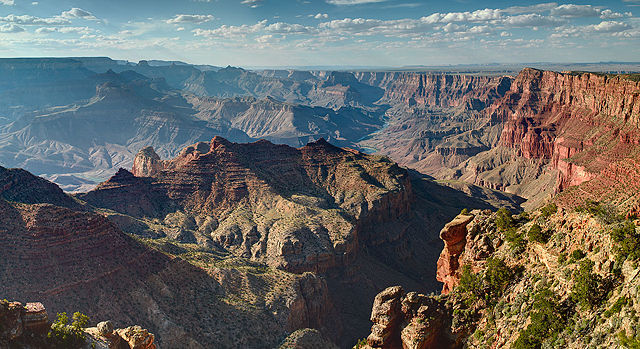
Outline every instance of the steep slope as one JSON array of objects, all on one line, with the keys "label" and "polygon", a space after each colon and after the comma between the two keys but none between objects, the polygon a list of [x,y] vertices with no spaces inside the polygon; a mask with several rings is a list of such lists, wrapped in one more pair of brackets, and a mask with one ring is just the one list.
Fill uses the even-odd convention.
[{"label": "steep slope", "polygon": [[[156,241],[148,245],[136,241],[122,232],[101,215],[76,211],[48,204],[30,204],[10,203],[0,198],[0,254],[4,257],[0,261],[0,293],[5,297],[21,300],[37,299],[47,303],[49,313],[81,311],[94,319],[111,319],[116,326],[127,326],[136,323],[150,329],[162,348],[231,348],[239,345],[260,348],[273,348],[289,333],[299,328],[314,327],[329,333],[339,330],[339,322],[324,319],[332,316],[332,307],[327,294],[326,281],[312,274],[295,275],[234,259],[217,250],[202,248],[188,252],[181,246]],[[23,197],[30,193],[29,182],[25,182]]]},{"label": "steep slope", "polygon": [[181,98],[166,90],[162,84],[132,72],[115,73],[110,72],[97,77],[102,81],[95,89],[95,94],[91,99],[80,104],[52,109],[43,112],[25,115],[18,120],[4,127],[0,136],[0,163],[12,167],[21,167],[39,174],[73,174],[90,179],[101,179],[114,168],[121,166],[130,166],[134,154],[142,146],[155,145],[162,154],[170,155],[188,144],[222,134],[237,140],[250,139],[242,132],[193,118],[191,110]]},{"label": "steep slope", "polygon": [[405,296],[401,288],[390,288],[376,297],[371,319],[374,323],[371,333],[361,348],[397,348],[410,346],[423,347],[437,343],[437,347],[470,347],[483,346],[521,348],[560,347],[572,348],[595,347],[632,347],[637,345],[640,338],[637,334],[638,281],[637,220],[626,220],[606,209],[614,203],[597,204],[592,202],[574,210],[548,205],[529,216],[513,216],[509,213],[474,210],[468,215],[458,217],[444,228],[441,235],[446,245],[438,265],[438,277],[445,282],[444,295],[427,296],[410,293]]},{"label": "steep slope", "polygon": [[[521,72],[504,98],[495,102],[486,112],[492,120],[501,120],[504,126],[501,133],[499,146],[477,159],[471,159],[457,169],[459,178],[473,182],[535,198],[535,194],[526,192],[539,192],[542,187],[546,193],[560,192],[570,186],[579,184],[595,177],[610,167],[634,157],[637,152],[638,119],[640,115],[640,84],[621,76],[610,76],[585,73],[559,73],[526,69]],[[530,174],[523,176],[514,174],[525,172],[514,168],[519,162],[525,165]]]},{"label": "steep slope", "polygon": [[333,144],[341,146],[354,146],[358,140],[382,127],[382,119],[375,114],[350,107],[344,107],[337,110],[319,107],[311,107],[280,102],[269,97],[262,100],[258,100],[252,97],[237,97],[227,99],[205,98],[188,98],[190,102],[198,112],[195,117],[212,122],[226,122],[231,127],[242,131],[251,137],[257,139],[266,139],[272,142],[285,144],[293,146],[300,146],[323,137]]},{"label": "steep slope", "polygon": [[483,152],[496,147],[499,142],[502,125],[489,119],[484,112],[485,108],[501,98],[508,91],[512,81],[511,77],[491,77],[485,76],[412,73],[368,73],[363,72],[356,74],[359,80],[385,89],[385,93],[379,103],[387,103],[394,106],[386,111],[387,122],[384,128],[358,142],[361,147],[386,155],[401,164],[438,178],[453,178],[451,169]]},{"label": "steep slope", "polygon": [[441,179],[454,179],[520,195],[529,199],[528,207],[535,207],[556,193],[596,177],[612,177],[604,173],[633,173],[628,164],[637,152],[639,101],[640,89],[638,82],[624,76],[583,73],[559,73],[525,68],[515,79],[505,77],[443,76],[403,73],[358,73],[358,80],[386,88],[384,99],[395,106],[387,112],[388,123],[385,128],[360,141],[361,147],[378,151],[389,156],[400,163]]},{"label": "steep slope", "polygon": [[43,203],[47,203],[58,206],[70,208],[79,208],[79,205],[70,197],[63,192],[57,185],[42,178],[34,175],[22,169],[7,169],[0,166],[0,197],[5,200],[30,204]]},{"label": "steep slope", "polygon": [[510,88],[512,79],[506,76],[498,77],[470,75],[466,75],[415,73],[385,72],[377,73],[360,72],[355,74],[360,81],[372,86],[378,86],[384,89],[384,96],[381,96],[383,101],[390,103],[402,103],[410,105],[417,105],[446,108],[463,106],[469,109],[481,110],[488,106],[495,100],[502,97]]},{"label": "steep slope", "polygon": [[[365,313],[369,305],[366,300],[384,287],[398,282],[427,291],[438,289],[434,269],[429,267],[437,260],[441,244],[436,235],[442,225],[464,207],[493,207],[488,202],[436,183],[416,173],[403,170],[387,159],[333,146],[322,139],[297,149],[264,141],[239,145],[216,136],[210,143],[198,143],[188,147],[174,160],[163,160],[150,148],[143,149],[136,158],[132,172],[122,170],[92,191],[77,197],[104,210],[104,214],[126,231],[148,237],[151,244],[163,239],[219,249],[240,258],[294,273],[314,272],[325,276],[331,302],[341,314]],[[345,315],[340,343],[344,345],[367,329],[366,321]],[[518,205],[516,197],[488,197],[495,206]]]}]

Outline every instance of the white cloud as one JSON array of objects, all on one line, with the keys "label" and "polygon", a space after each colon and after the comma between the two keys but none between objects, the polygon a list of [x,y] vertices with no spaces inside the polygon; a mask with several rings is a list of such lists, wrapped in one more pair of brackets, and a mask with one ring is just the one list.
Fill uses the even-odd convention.
[{"label": "white cloud", "polygon": [[609,9],[606,9],[601,12],[600,18],[603,19],[617,19],[627,17],[631,17],[634,15],[630,12],[622,13],[613,12],[613,11]]},{"label": "white cloud", "polygon": [[244,0],[240,3],[243,4],[250,5],[250,7],[255,8],[261,5],[262,0]]},{"label": "white cloud", "polygon": [[15,1],[13,0],[0,0],[0,4],[8,6],[12,6],[15,5]]},{"label": "white cloud", "polygon": [[308,27],[298,24],[291,24],[282,22],[278,22],[269,25],[264,28],[267,32],[273,33],[286,34],[297,34],[310,32],[312,29]]},{"label": "white cloud", "polygon": [[556,26],[560,25],[565,22],[564,20],[552,17],[539,15],[540,14],[524,14],[522,15],[512,16],[504,19],[502,23],[508,26],[513,27],[541,27]]},{"label": "white cloud", "polygon": [[422,17],[421,20],[427,23],[438,23],[461,22],[479,22],[498,19],[502,18],[502,11],[499,9],[484,9],[471,12],[464,12],[440,13],[435,13],[426,17]]},{"label": "white cloud", "polygon": [[84,35],[88,35],[94,32],[94,30],[90,28],[85,26],[86,27],[41,27],[35,30],[35,33],[39,34],[56,33],[64,33],[66,34],[71,33],[75,33]]},{"label": "white cloud", "polygon": [[328,19],[329,17],[329,15],[325,13],[319,13],[315,15],[309,15],[309,16],[314,18],[317,19]]},{"label": "white cloud", "polygon": [[549,11],[557,7],[559,5],[553,1],[549,3],[545,3],[528,6],[515,6],[504,9],[503,12],[510,14],[536,13],[545,12]]},{"label": "white cloud", "polygon": [[583,5],[567,4],[563,4],[551,10],[551,16],[558,16],[578,18],[579,17],[595,17],[600,16],[601,10],[591,5]]},{"label": "white cloud", "polygon": [[16,33],[23,32],[26,30],[25,29],[17,25],[13,24],[3,24],[5,25],[0,25],[0,33]]},{"label": "white cloud", "polygon": [[241,37],[245,36],[249,34],[257,33],[262,30],[266,27],[267,20],[264,20],[254,25],[247,25],[245,24],[238,26],[223,25],[215,29],[194,29],[193,31],[194,35],[198,36],[209,37]]},{"label": "white cloud", "polygon": [[214,19],[214,15],[195,15],[179,14],[168,20],[167,19],[166,23],[171,24],[192,23],[197,24],[208,22]]},{"label": "white cloud", "polygon": [[327,3],[335,5],[355,5],[371,3],[378,3],[386,1],[387,0],[326,0]]},{"label": "white cloud", "polygon": [[0,17],[0,22],[11,23],[22,25],[66,25],[72,23],[67,19],[59,16],[47,18],[43,18],[27,15],[15,15],[11,14],[4,17]]},{"label": "white cloud", "polygon": [[586,27],[590,30],[600,33],[614,33],[621,32],[628,29],[632,29],[630,25],[622,22],[614,21],[604,21],[596,25],[593,25]]},{"label": "white cloud", "polygon": [[97,20],[97,19],[94,15],[87,11],[79,8],[73,8],[70,10],[62,12],[61,16],[65,18],[73,19],[77,18],[89,20]]},{"label": "white cloud", "polygon": [[617,21],[604,21],[598,24],[581,26],[569,26],[563,27],[557,32],[551,35],[551,38],[556,39],[598,34],[611,34],[615,36],[629,36],[624,34],[632,29],[632,28],[629,24]]}]

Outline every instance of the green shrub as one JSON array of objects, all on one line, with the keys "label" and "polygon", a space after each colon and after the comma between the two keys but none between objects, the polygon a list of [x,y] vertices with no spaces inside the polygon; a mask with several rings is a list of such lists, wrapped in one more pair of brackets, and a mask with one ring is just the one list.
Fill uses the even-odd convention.
[{"label": "green shrub", "polygon": [[72,348],[80,348],[85,342],[85,335],[82,329],[86,328],[89,322],[89,318],[84,314],[77,312],[73,314],[71,326],[68,324],[69,320],[67,313],[57,313],[57,320],[52,325],[47,337],[49,344],[54,348],[63,348],[67,349]]},{"label": "green shrub", "polygon": [[575,249],[577,250],[572,251],[571,256],[572,259],[577,261],[582,259],[585,257],[585,253],[581,250],[579,249]]},{"label": "green shrub", "polygon": [[627,336],[624,330],[623,330],[617,334],[618,340],[621,346],[631,349],[640,349],[640,340],[637,336],[636,338],[632,337],[627,337]]},{"label": "green shrub", "polygon": [[515,223],[513,219],[512,214],[508,209],[503,207],[498,210],[497,213],[495,220],[496,225],[499,231],[503,231],[503,232],[515,227]]},{"label": "green shrub", "polygon": [[608,310],[604,312],[604,316],[608,318],[609,317],[614,314],[619,314],[623,306],[627,305],[628,299],[625,297],[620,297]]},{"label": "green shrub", "polygon": [[610,235],[613,241],[615,242],[614,249],[618,255],[624,256],[629,259],[636,260],[640,258],[640,235],[636,231],[635,223],[628,221],[623,224],[613,229]]},{"label": "green shrub", "polygon": [[513,227],[505,231],[505,238],[507,242],[509,242],[511,248],[513,252],[517,254],[522,252],[525,250],[527,242],[525,238],[523,233],[518,232],[518,230],[514,227]]},{"label": "green shrub", "polygon": [[529,230],[528,235],[528,237],[529,241],[538,242],[543,244],[547,243],[551,235],[547,232],[543,232],[541,227],[537,224],[533,224]]},{"label": "green shrub", "polygon": [[358,349],[366,347],[368,344],[367,339],[365,338],[359,339],[353,348],[354,349]]},{"label": "green shrub", "polygon": [[552,291],[545,287],[540,290],[535,294],[532,308],[531,320],[526,329],[522,331],[517,339],[511,348],[519,349],[541,348],[543,342],[550,338],[555,338],[563,329],[565,322],[563,317],[558,310],[559,306],[559,302],[557,297]]},{"label": "green shrub", "polygon": [[603,291],[601,287],[603,281],[601,277],[593,272],[594,262],[588,259],[581,261],[579,268],[573,274],[573,283],[571,297],[574,301],[583,307],[591,309],[600,304],[603,298]]},{"label": "green shrub", "polygon": [[560,264],[563,264],[567,259],[567,255],[564,253],[560,253],[558,256],[557,262]]},{"label": "green shrub", "polygon": [[469,210],[466,208],[465,208],[461,210],[460,214],[463,215],[469,215]]},{"label": "green shrub", "polygon": [[460,295],[462,299],[467,306],[470,306],[483,296],[484,294],[482,278],[478,275],[472,272],[470,265],[464,265],[462,268],[462,272],[460,278],[459,284],[456,288],[456,292]]},{"label": "green shrub", "polygon": [[489,258],[486,263],[485,280],[489,287],[492,296],[496,298],[500,296],[512,280],[513,276],[513,272],[504,262],[504,261],[498,258]]},{"label": "green shrub", "polygon": [[589,214],[600,219],[607,224],[612,224],[624,220],[623,216],[617,213],[615,208],[611,206],[606,206],[596,201],[591,200],[587,200],[583,205],[576,207],[576,212],[584,212]]},{"label": "green shrub", "polygon": [[557,208],[556,204],[552,203],[542,207],[540,210],[541,213],[543,217],[548,217],[557,212]]}]

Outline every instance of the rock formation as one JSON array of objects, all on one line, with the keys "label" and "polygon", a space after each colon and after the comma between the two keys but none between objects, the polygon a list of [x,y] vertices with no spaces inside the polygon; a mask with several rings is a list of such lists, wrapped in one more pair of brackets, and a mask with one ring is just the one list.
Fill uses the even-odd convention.
[{"label": "rock formation", "polygon": [[374,324],[364,346],[358,348],[379,348],[384,349],[407,348],[416,349],[452,347],[451,334],[447,332],[450,311],[443,301],[414,292],[405,295],[403,288],[397,286],[387,288],[376,296],[373,305],[371,316],[371,320]]},{"label": "rock formation", "polygon": [[[39,299],[49,305],[49,310],[53,313],[74,309],[96,318],[111,318],[116,324],[137,323],[151,330],[164,347],[195,347],[202,346],[231,347],[238,342],[246,344],[258,341],[275,345],[290,331],[311,325],[320,328],[332,328],[322,314],[330,315],[329,304],[321,303],[328,298],[322,282],[309,276],[256,272],[246,267],[223,280],[219,275],[233,271],[197,267],[180,258],[172,258],[133,240],[100,215],[44,204],[9,203],[0,199],[0,252],[4,257],[0,262],[0,268],[13,271],[0,275],[0,293],[11,298]],[[39,306],[28,304],[21,327],[37,327],[44,317]],[[254,309],[242,310],[243,304],[256,304]],[[205,328],[216,328],[218,333],[207,332]],[[215,262],[213,251],[200,256],[210,256]]]},{"label": "rock formation", "polygon": [[[263,141],[251,144],[237,144],[216,136],[210,143],[199,143],[184,149],[176,159],[161,161],[151,148],[141,151],[134,162],[133,175],[146,177],[134,177],[124,170],[91,192],[80,196],[93,205],[112,209],[125,214],[167,220],[168,215],[179,210],[195,221],[195,226],[182,228],[191,230],[195,240],[205,243],[222,245],[240,255],[250,257],[290,271],[321,271],[352,258],[358,242],[359,231],[372,224],[393,220],[409,213],[411,189],[407,174],[394,164],[359,153],[337,148],[322,140],[298,149],[276,145]],[[328,207],[334,207],[360,222],[355,225]],[[248,210],[254,214],[246,221],[238,221],[240,210]],[[318,216],[308,216],[315,211]],[[273,217],[266,220],[261,215]]]},{"label": "rock formation", "polygon": [[473,219],[473,215],[458,215],[455,219],[445,225],[440,233],[440,237],[444,242],[444,248],[439,258],[437,265],[437,280],[444,283],[442,293],[447,294],[455,287],[458,281],[456,277],[460,265],[458,259],[460,255],[464,250],[467,242],[467,226]]},{"label": "rock formation", "polygon": [[318,348],[333,349],[339,348],[329,340],[324,337],[320,332],[314,329],[300,329],[289,335],[280,346],[279,349],[314,349]]},{"label": "rock formation", "polygon": [[399,102],[409,105],[416,105],[445,108],[456,107],[462,107],[475,110],[482,110],[501,97],[509,90],[513,78],[506,76],[498,77],[466,75],[411,73],[359,73],[357,78],[377,86],[384,86],[385,92],[381,100],[395,104]]}]

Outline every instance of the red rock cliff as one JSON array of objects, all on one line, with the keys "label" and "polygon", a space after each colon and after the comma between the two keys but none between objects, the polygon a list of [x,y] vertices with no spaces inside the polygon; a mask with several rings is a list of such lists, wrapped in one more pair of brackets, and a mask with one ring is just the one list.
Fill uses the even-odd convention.
[{"label": "red rock cliff", "polygon": [[[640,124],[640,83],[619,76],[615,77],[586,73],[561,73],[531,69],[524,69],[512,83],[510,91],[501,99],[495,102],[487,111],[490,118],[496,121],[504,121],[504,128],[501,135],[501,144],[516,149],[521,156],[530,159],[547,159],[554,169],[560,170],[557,190],[562,190],[571,185],[579,184],[592,178],[612,161],[621,158],[630,144],[637,145],[640,141],[640,133],[637,128]],[[609,145],[601,149],[594,149],[594,144],[605,142]],[[584,159],[566,160],[582,153]]]},{"label": "red rock cliff", "polygon": [[497,77],[466,75],[431,74],[419,73],[359,73],[355,76],[362,81],[386,89],[382,100],[437,107],[457,107],[462,106],[472,109],[480,110],[491,104],[496,99],[504,95],[509,89],[512,78],[508,77]]}]

